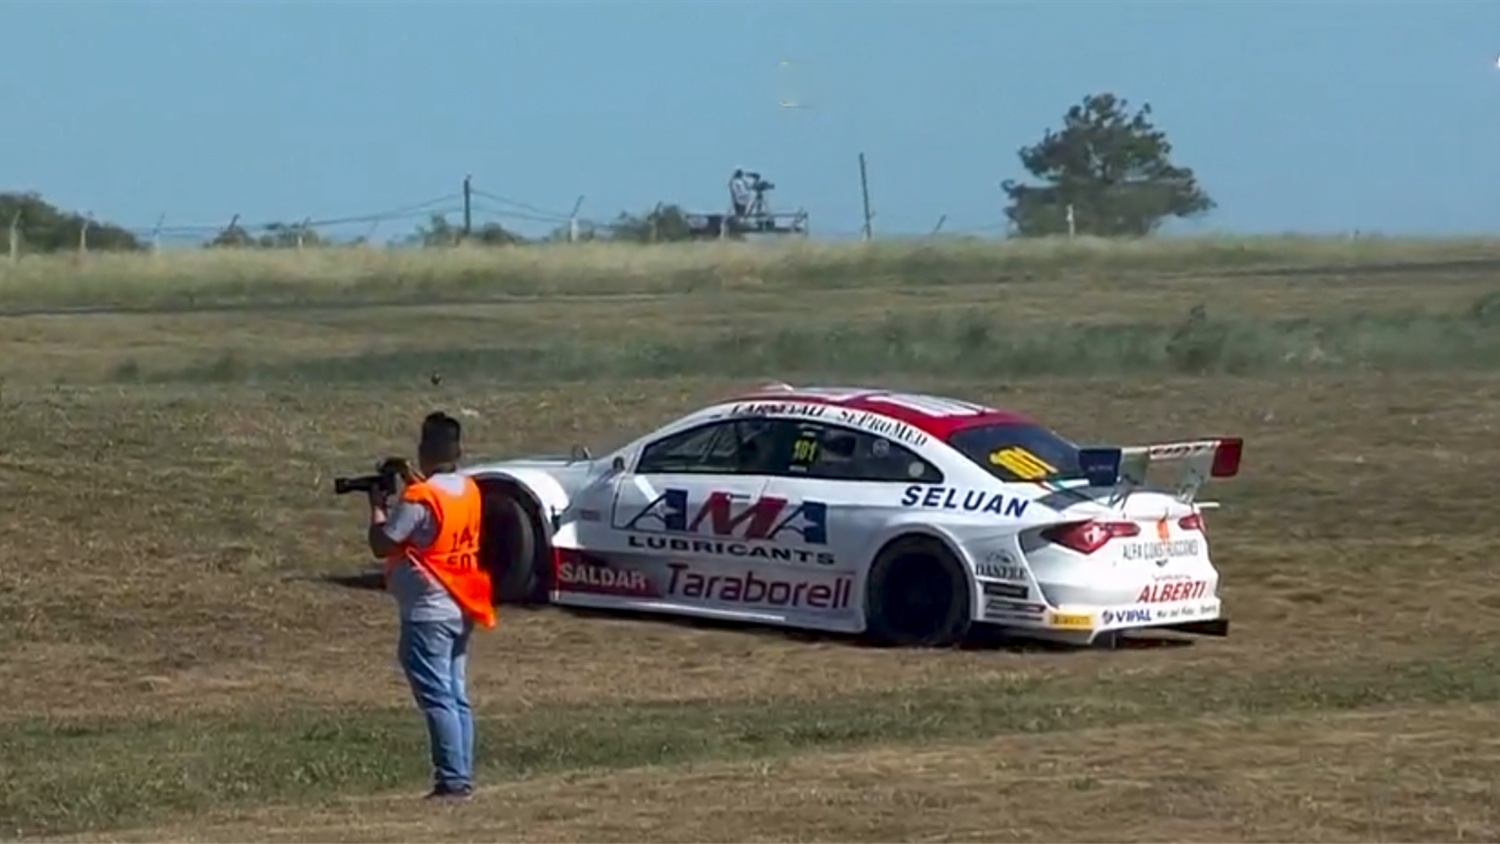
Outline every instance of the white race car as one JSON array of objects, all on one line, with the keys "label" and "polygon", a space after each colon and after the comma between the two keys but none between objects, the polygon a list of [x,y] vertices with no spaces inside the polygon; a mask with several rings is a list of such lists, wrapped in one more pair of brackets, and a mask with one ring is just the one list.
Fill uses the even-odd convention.
[{"label": "white race car", "polygon": [[[572,457],[517,459],[467,467],[485,492],[483,553],[496,577],[496,601],[687,615],[858,634],[899,646],[958,643],[977,625],[995,625],[1025,636],[1075,644],[1113,644],[1119,631],[1159,628],[1223,637],[1228,631],[1205,535],[1204,503],[1193,500],[1202,483],[1237,474],[1243,440],[1224,438],[1136,447],[1080,448],[1037,422],[1014,413],[952,399],[868,389],[791,387],[781,383],[690,413],[600,458],[579,449]],[[1147,483],[1147,469],[1177,469],[1172,484]]]}]

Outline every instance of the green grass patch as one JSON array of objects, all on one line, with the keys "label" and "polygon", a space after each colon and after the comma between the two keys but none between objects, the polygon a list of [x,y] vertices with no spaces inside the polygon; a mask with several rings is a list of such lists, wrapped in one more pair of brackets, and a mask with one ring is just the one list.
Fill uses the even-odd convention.
[{"label": "green grass patch", "polygon": [[703,243],[656,245],[592,244],[402,251],[355,248],[292,250],[198,250],[152,255],[38,256],[0,265],[0,315],[68,308],[178,312],[203,308],[473,302],[509,297],[620,294],[684,294],[714,290],[804,291],[808,290],[979,284],[1062,278],[1122,279],[1178,274],[1208,277],[1255,273],[1292,274],[1405,271],[1418,267],[1490,267],[1500,261],[1500,239],[1431,239],[1264,237],[1205,237],[1108,241],[1091,239],[987,240],[894,240],[869,243]]},{"label": "green grass patch", "polygon": [[412,350],[379,349],[356,355],[271,362],[229,352],[182,368],[148,371],[133,359],[120,360],[110,375],[111,382],[292,384],[401,383],[440,373],[446,378],[520,385],[601,380],[684,377],[870,379],[909,375],[991,379],[1048,376],[1254,374],[1294,372],[1490,369],[1500,366],[1500,294],[1490,294],[1459,313],[1390,312],[1333,314],[1318,318],[1253,319],[1212,315],[1200,304],[1178,321],[1079,325],[1057,324],[1006,325],[1002,313],[976,311],[923,314],[887,313],[882,319],[760,330],[733,330],[705,337],[613,339],[569,333],[536,345]]},{"label": "green grass patch", "polygon": [[[970,740],[1010,733],[1058,731],[1117,725],[1167,723],[1201,716],[1271,716],[1313,710],[1348,710],[1379,706],[1500,700],[1500,653],[1478,649],[1463,657],[1398,663],[1369,662],[1257,674],[1116,675],[1070,679],[1039,678],[892,693],[812,699],[552,707],[481,720],[478,752],[479,775],[488,782],[537,773],[625,767],[931,741]],[[233,716],[97,721],[36,719],[0,725],[0,827],[19,837],[121,827],[157,817],[237,804],[295,803],[423,785],[427,772],[419,715],[408,709],[362,709]]]}]

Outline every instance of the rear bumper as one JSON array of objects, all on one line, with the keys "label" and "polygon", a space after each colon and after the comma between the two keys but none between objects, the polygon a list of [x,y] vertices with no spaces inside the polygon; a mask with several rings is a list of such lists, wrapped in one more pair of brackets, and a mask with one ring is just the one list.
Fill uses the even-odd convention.
[{"label": "rear bumper", "polygon": [[1000,600],[987,601],[982,616],[975,619],[977,623],[1000,628],[1034,638],[1063,643],[1086,645],[1118,638],[1121,634],[1153,631],[1182,633],[1199,636],[1227,637],[1230,620],[1222,614],[1222,605],[1216,597],[1201,601],[1184,602],[1158,607],[1107,608],[1074,605],[1062,608]]}]

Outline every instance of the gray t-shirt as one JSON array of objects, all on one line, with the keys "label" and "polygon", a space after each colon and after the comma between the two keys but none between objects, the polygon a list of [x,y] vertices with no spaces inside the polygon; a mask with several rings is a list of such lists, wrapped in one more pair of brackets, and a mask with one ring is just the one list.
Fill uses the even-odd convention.
[{"label": "gray t-shirt", "polygon": [[[405,558],[393,567],[386,588],[396,599],[402,618],[413,621],[446,621],[464,618],[462,610],[446,589],[424,570]],[[435,539],[437,528],[435,516],[425,504],[410,502],[399,502],[383,528],[388,537],[397,542],[409,539],[416,548],[425,548]],[[457,473],[438,473],[429,478],[428,483],[449,494],[460,495],[464,492],[464,476]]]}]

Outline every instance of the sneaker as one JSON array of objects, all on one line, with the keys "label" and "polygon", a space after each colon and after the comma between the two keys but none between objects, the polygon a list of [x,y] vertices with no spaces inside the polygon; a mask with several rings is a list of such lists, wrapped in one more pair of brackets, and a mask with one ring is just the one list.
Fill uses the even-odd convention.
[{"label": "sneaker", "polygon": [[471,785],[452,786],[444,785],[437,785],[424,799],[433,800],[466,800],[472,797],[473,789]]}]

